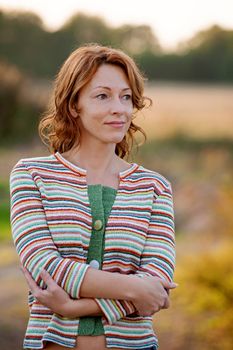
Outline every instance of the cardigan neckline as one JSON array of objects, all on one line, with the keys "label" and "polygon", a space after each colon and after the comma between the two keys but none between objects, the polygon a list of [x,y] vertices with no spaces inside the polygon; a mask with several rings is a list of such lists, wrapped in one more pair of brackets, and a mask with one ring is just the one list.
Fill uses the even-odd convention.
[{"label": "cardigan neckline", "polygon": [[[64,158],[60,152],[55,152],[57,153],[54,153],[55,158],[66,167],[82,176],[86,176],[87,174],[87,170],[69,161],[65,158]],[[133,162],[134,163],[129,163],[130,165],[131,166],[127,169],[123,171],[119,172],[119,178],[121,179],[126,177],[133,173],[139,166],[138,164]]]},{"label": "cardigan neckline", "polygon": [[88,184],[88,187],[95,188],[102,188],[110,192],[117,192],[117,189],[111,186],[109,186],[103,185],[99,183],[97,184]]}]

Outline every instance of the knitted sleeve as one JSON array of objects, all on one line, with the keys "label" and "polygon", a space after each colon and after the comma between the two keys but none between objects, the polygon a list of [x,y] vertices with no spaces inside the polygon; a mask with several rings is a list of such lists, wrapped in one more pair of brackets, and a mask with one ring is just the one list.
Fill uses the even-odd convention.
[{"label": "knitted sleeve", "polygon": [[64,258],[60,255],[53,241],[48,227],[44,210],[41,198],[41,194],[32,176],[25,166],[23,162],[19,162],[11,172],[10,181],[11,203],[11,221],[13,240],[18,254],[22,263],[30,272],[35,281],[43,288],[44,284],[39,275],[42,268],[48,271],[57,284],[59,285],[74,298],[79,298],[79,293],[82,282],[89,265],[83,263],[79,263],[70,259]]},{"label": "knitted sleeve", "polygon": [[171,282],[173,279],[175,264],[175,233],[174,214],[172,190],[170,182],[168,186],[159,196],[154,196],[150,222],[148,229],[146,243],[142,254],[140,266],[136,273],[138,276],[142,276],[146,275],[151,276],[156,276]]}]

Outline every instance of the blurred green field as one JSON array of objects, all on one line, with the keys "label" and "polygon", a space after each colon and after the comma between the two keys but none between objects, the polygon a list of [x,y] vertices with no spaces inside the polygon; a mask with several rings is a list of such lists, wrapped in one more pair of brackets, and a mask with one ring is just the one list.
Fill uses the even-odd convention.
[{"label": "blurred green field", "polygon": [[0,241],[8,241],[11,237],[10,224],[9,220],[10,216],[9,201],[10,201],[9,196],[9,186],[8,182],[4,181],[3,181],[1,182],[0,183],[0,199],[1,197],[0,204]]}]

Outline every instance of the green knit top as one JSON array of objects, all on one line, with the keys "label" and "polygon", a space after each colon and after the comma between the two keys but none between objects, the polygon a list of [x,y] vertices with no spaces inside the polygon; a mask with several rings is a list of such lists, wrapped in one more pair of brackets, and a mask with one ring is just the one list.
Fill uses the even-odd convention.
[{"label": "green knit top", "polygon": [[[91,208],[92,216],[92,234],[90,240],[87,259],[87,263],[91,265],[92,267],[101,269],[102,267],[104,247],[105,239],[104,241],[105,228],[110,212],[116,196],[117,190],[111,187],[101,185],[100,183],[95,185],[88,185],[88,195]],[[104,334],[104,329],[102,323],[101,316],[96,316],[92,317],[80,317],[79,329],[78,334],[81,335],[99,335]]]}]

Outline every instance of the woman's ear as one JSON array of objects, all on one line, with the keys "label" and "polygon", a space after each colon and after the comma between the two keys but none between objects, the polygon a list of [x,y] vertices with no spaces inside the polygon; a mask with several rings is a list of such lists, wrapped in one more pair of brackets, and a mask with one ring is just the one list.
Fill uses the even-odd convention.
[{"label": "woman's ear", "polygon": [[76,107],[75,106],[71,106],[70,105],[69,110],[73,118],[78,118],[79,114],[79,112],[78,112]]}]

